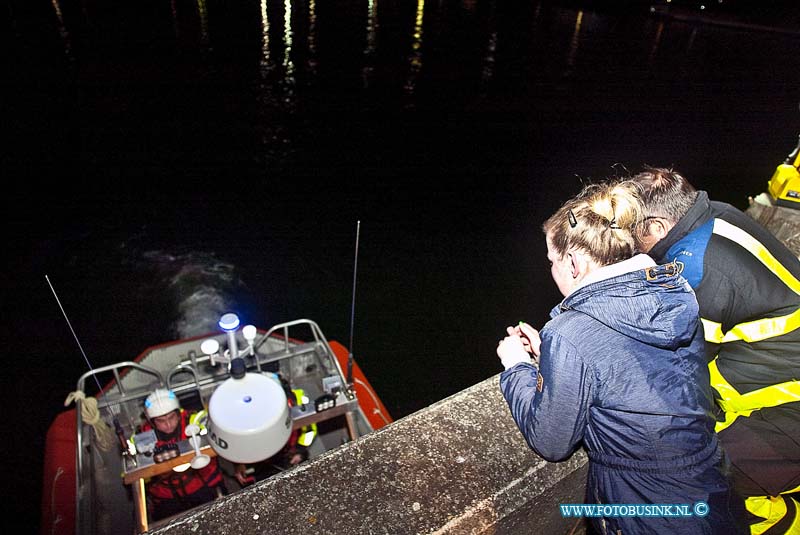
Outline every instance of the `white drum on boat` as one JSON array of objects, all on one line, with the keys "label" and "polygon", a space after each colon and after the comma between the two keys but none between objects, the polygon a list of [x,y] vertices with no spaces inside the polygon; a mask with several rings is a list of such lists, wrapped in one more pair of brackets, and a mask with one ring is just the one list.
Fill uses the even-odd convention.
[{"label": "white drum on boat", "polygon": [[291,432],[292,421],[285,392],[277,380],[258,373],[246,373],[242,378],[229,378],[217,388],[212,395],[209,404],[208,434],[212,447],[219,456],[236,463],[253,463],[267,459],[282,449],[287,442]]}]

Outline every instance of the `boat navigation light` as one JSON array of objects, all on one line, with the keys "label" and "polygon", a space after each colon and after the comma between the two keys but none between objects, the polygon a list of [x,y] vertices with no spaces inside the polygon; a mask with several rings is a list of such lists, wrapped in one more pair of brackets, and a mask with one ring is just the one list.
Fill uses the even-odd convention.
[{"label": "boat navigation light", "polygon": [[251,345],[255,339],[257,332],[257,328],[253,325],[245,325],[242,329],[242,334],[246,341]]},{"label": "boat navigation light", "polygon": [[218,324],[222,330],[226,332],[228,340],[228,349],[230,353],[230,357],[231,361],[239,356],[236,343],[235,332],[240,325],[240,321],[237,315],[233,313],[226,313],[219,320]]},{"label": "boat navigation light", "polygon": [[240,324],[240,321],[237,315],[233,313],[225,313],[220,319],[218,323],[219,327],[224,331],[228,332],[236,330]]},{"label": "boat navigation light", "polygon": [[215,366],[215,358],[220,358],[218,353],[220,346],[218,341],[214,339],[208,339],[201,343],[200,349],[204,354],[209,356],[211,366]]},{"label": "boat navigation light", "polygon": [[201,343],[200,349],[203,353],[207,355],[211,355],[216,354],[219,350],[220,345],[218,341],[214,339],[208,339]]}]

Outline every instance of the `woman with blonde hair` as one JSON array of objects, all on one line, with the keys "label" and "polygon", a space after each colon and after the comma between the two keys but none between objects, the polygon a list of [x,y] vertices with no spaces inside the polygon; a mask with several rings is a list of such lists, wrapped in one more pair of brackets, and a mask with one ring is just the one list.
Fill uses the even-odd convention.
[{"label": "woman with blonde hair", "polygon": [[[586,512],[598,533],[659,533],[747,533],[742,499],[732,492],[726,471],[726,459],[714,432],[713,404],[704,352],[704,341],[695,295],[675,264],[658,265],[646,254],[636,254],[637,235],[645,218],[635,191],[617,182],[588,185],[543,224],[552,276],[564,298],[551,312],[551,318],[540,332],[525,323],[508,328],[496,351],[505,369],[500,376],[500,386],[513,417],[529,446],[545,459],[555,462],[568,458],[581,444],[586,448],[590,461],[585,505],[609,506]],[[658,506],[686,505],[672,509]]]}]

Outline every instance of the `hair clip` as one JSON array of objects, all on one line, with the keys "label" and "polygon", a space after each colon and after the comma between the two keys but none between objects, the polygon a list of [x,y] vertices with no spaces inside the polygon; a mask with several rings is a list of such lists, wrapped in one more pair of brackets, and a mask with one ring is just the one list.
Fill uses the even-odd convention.
[{"label": "hair clip", "polygon": [[621,228],[616,221],[616,219],[614,218],[612,218],[609,223],[609,225],[608,225],[610,229],[619,229]]},{"label": "hair clip", "polygon": [[569,223],[571,228],[575,228],[577,225],[577,220],[574,214],[570,208],[568,211],[568,217]]}]

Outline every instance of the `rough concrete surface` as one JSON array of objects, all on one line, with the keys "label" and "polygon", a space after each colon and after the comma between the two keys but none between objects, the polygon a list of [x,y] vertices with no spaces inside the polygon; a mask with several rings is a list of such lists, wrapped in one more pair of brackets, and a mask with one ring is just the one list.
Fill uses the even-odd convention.
[{"label": "rough concrete surface", "polygon": [[791,208],[773,205],[766,205],[751,199],[749,206],[746,212],[784,243],[795,255],[800,256],[800,211],[796,208]]}]

